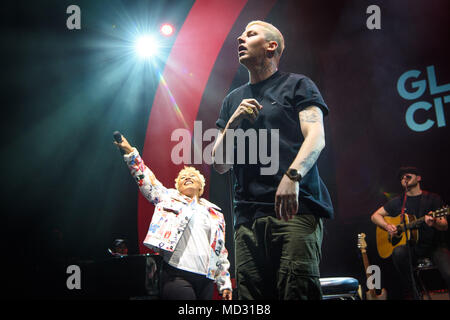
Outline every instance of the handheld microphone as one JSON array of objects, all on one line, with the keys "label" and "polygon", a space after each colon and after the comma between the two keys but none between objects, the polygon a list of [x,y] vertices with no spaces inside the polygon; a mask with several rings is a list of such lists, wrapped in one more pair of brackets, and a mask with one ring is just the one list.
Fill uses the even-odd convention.
[{"label": "handheld microphone", "polygon": [[[120,132],[119,131],[115,131],[113,134],[114,139],[117,143],[121,143],[123,140],[122,141],[122,136]],[[119,147],[119,150],[123,156],[126,153]]]},{"label": "handheld microphone", "polygon": [[119,143],[123,142],[122,141],[122,136],[120,132],[119,131],[115,131],[113,134],[114,140]]}]

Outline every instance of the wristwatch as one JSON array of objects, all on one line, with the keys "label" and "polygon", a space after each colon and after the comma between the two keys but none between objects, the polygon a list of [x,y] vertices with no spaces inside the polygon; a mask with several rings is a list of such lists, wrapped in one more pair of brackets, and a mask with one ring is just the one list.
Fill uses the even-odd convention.
[{"label": "wristwatch", "polygon": [[297,182],[298,180],[299,182],[302,178],[301,174],[295,169],[291,168],[289,168],[286,172],[285,174],[292,180]]}]

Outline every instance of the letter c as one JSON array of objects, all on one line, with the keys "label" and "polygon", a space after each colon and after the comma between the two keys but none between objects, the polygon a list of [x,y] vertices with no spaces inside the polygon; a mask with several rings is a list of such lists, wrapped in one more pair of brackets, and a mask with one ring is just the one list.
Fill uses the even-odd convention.
[{"label": "letter c", "polygon": [[411,105],[407,110],[405,118],[407,124],[410,129],[417,132],[422,132],[427,130],[433,126],[435,122],[429,119],[423,123],[422,124],[418,124],[414,119],[414,113],[419,109],[429,110],[433,105],[427,102],[423,101],[419,101]]}]

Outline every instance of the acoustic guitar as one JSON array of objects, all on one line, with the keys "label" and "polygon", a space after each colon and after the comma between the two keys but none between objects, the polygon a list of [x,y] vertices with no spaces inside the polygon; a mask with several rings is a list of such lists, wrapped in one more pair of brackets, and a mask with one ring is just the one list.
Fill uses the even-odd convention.
[{"label": "acoustic guitar", "polygon": [[[358,234],[358,247],[361,251],[366,277],[367,279],[372,275],[367,273],[368,267],[370,266],[369,261],[367,255],[367,249],[366,251],[367,245],[365,238],[366,237],[365,233],[362,233]],[[377,294],[375,289],[369,289],[366,293],[366,299],[369,300],[386,300],[387,298],[387,292],[383,287],[380,294]]]},{"label": "acoustic guitar", "polygon": [[[414,243],[418,241],[419,237],[418,228],[425,220],[425,216],[417,219],[414,215],[409,215],[405,214],[406,229],[403,223],[401,215],[395,217],[385,216],[384,219],[388,224],[396,225],[397,232],[393,237],[384,229],[378,226],[376,230],[376,239],[378,252],[381,258],[388,258],[396,247],[406,244],[407,239]],[[443,217],[448,215],[450,211],[450,208],[447,206],[427,214],[428,215],[437,218]]]}]

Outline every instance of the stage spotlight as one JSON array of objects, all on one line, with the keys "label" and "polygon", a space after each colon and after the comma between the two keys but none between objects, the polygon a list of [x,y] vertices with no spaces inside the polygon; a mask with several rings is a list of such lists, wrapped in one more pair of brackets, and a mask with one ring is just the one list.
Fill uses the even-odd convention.
[{"label": "stage spotlight", "polygon": [[142,58],[149,58],[157,54],[158,50],[158,44],[155,38],[149,35],[145,35],[138,38],[136,42],[135,47],[137,54]]},{"label": "stage spotlight", "polygon": [[161,34],[165,36],[170,36],[172,35],[174,31],[174,27],[172,25],[168,24],[163,24],[160,29]]}]

